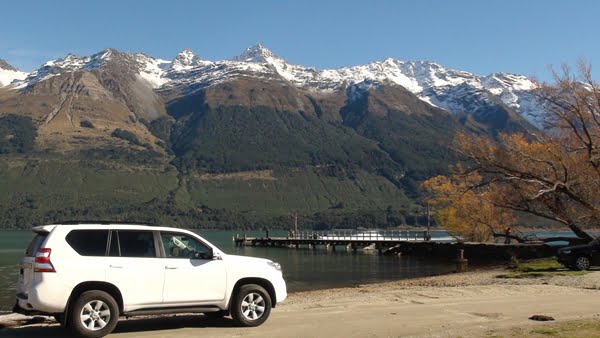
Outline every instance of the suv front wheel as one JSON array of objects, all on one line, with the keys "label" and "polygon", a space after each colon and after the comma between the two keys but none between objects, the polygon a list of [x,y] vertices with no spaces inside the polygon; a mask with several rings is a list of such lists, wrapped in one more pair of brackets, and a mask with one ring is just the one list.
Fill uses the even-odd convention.
[{"label": "suv front wheel", "polygon": [[103,291],[95,290],[82,293],[70,308],[68,319],[68,325],[76,336],[88,338],[97,338],[102,337],[112,332],[116,326],[119,315],[117,303],[111,295]]},{"label": "suv front wheel", "polygon": [[580,271],[584,271],[589,269],[591,265],[591,262],[589,258],[585,256],[580,256],[575,260],[575,264],[574,265],[576,269]]},{"label": "suv front wheel", "polygon": [[236,292],[232,302],[231,315],[236,325],[250,327],[258,326],[266,321],[270,313],[272,305],[270,296],[264,288],[255,284],[247,284],[249,285],[244,285]]}]

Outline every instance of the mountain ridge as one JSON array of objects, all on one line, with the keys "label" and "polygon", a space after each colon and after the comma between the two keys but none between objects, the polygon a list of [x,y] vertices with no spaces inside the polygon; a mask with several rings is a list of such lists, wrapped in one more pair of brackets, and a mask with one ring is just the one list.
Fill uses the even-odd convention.
[{"label": "mountain ridge", "polygon": [[[28,74],[27,79],[3,86],[20,89],[60,73],[83,69],[90,70],[101,68],[112,55],[127,55],[139,75],[151,84],[156,91],[186,91],[195,90],[241,77],[251,77],[265,79],[280,79],[300,88],[311,91],[326,92],[341,90],[351,84],[357,84],[365,81],[390,83],[404,87],[428,103],[457,114],[469,111],[455,99],[466,94],[479,96],[479,100],[485,100],[485,96],[491,94],[498,97],[504,104],[517,112],[536,127],[541,127],[544,113],[536,104],[532,92],[536,86],[534,82],[525,76],[508,73],[493,73],[482,77],[465,71],[446,68],[433,61],[405,61],[389,58],[385,60],[356,66],[322,70],[289,63],[269,50],[260,43],[246,49],[243,53],[228,60],[209,61],[201,59],[196,53],[189,49],[184,49],[171,61],[154,58],[142,53],[119,52],[113,49],[107,49],[90,56],[79,57],[69,54],[64,58],[46,62],[43,66]],[[461,86],[461,90],[456,90],[456,86]]]}]

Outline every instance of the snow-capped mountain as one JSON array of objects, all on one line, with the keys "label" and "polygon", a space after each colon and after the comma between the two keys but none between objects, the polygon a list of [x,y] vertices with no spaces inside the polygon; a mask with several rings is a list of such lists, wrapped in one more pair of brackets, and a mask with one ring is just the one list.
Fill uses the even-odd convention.
[{"label": "snow-capped mountain", "polygon": [[482,83],[485,88],[494,95],[500,98],[503,103],[512,108],[532,124],[539,128],[543,126],[545,115],[541,108],[536,102],[533,92],[536,86],[534,82],[524,76],[505,73],[495,73],[482,78]]},{"label": "snow-capped mountain", "polygon": [[202,60],[199,56],[189,49],[184,49],[186,50],[181,51],[170,64],[169,71],[173,72],[182,73],[190,70],[197,67],[209,64],[211,62]]},{"label": "snow-capped mountain", "polygon": [[59,75],[80,70],[92,71],[108,65],[111,61],[127,68],[127,70],[136,73],[151,84],[154,89],[167,82],[163,75],[165,70],[170,65],[169,61],[153,58],[141,53],[129,53],[119,52],[113,49],[107,49],[90,56],[80,57],[70,54],[63,58],[46,62],[43,66],[32,72],[21,82],[17,84],[16,88],[22,88],[27,86],[50,78]]},{"label": "snow-capped mountain", "polygon": [[14,81],[24,80],[28,74],[17,69],[9,64],[5,60],[0,59],[0,87],[8,86],[10,84]]},{"label": "snow-capped mountain", "polygon": [[290,64],[260,44],[248,48],[241,54],[228,60],[212,61],[203,60],[191,50],[183,50],[171,62],[153,58],[141,53],[124,53],[109,49],[93,55],[84,57],[69,55],[62,59],[50,61],[28,75],[23,81],[12,85],[16,88],[22,88],[56,75],[77,70],[93,70],[105,66],[108,61],[118,58],[121,64],[145,80],[157,91],[177,91],[183,93],[189,93],[219,83],[242,77],[281,81],[289,83],[301,89],[316,92],[330,92],[344,89],[351,85],[364,82],[393,84],[404,87],[428,103],[455,113],[471,113],[485,110],[487,106],[501,103],[517,112],[531,123],[539,127],[543,118],[543,113],[536,104],[532,94],[535,84],[525,76],[503,73],[496,73],[486,76],[478,76],[468,72],[449,69],[431,61],[404,61],[392,59],[357,66],[326,70],[317,70],[313,68]]}]

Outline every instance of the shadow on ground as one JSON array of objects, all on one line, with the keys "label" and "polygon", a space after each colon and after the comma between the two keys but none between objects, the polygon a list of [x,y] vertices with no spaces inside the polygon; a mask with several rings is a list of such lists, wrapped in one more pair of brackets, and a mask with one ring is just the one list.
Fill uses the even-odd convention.
[{"label": "shadow on ground", "polygon": [[[172,330],[184,328],[202,328],[211,327],[216,328],[221,327],[226,328],[230,328],[234,327],[234,323],[230,318],[214,319],[201,315],[178,315],[174,316],[168,316],[152,318],[138,318],[124,319],[120,320],[113,333],[128,333],[167,330]],[[41,338],[60,337],[62,338],[70,335],[70,331],[61,327],[57,324],[41,324],[39,325],[0,329],[0,337],[32,337]]]}]

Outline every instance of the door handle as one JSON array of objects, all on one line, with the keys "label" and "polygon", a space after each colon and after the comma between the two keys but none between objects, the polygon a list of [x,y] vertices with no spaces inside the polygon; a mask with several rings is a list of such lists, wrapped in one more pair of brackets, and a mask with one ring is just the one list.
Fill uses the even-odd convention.
[{"label": "door handle", "polygon": [[120,268],[118,269],[122,268],[122,266],[112,265],[110,265],[110,268]]},{"label": "door handle", "polygon": [[177,269],[177,267],[173,266],[165,266],[165,269]]}]

